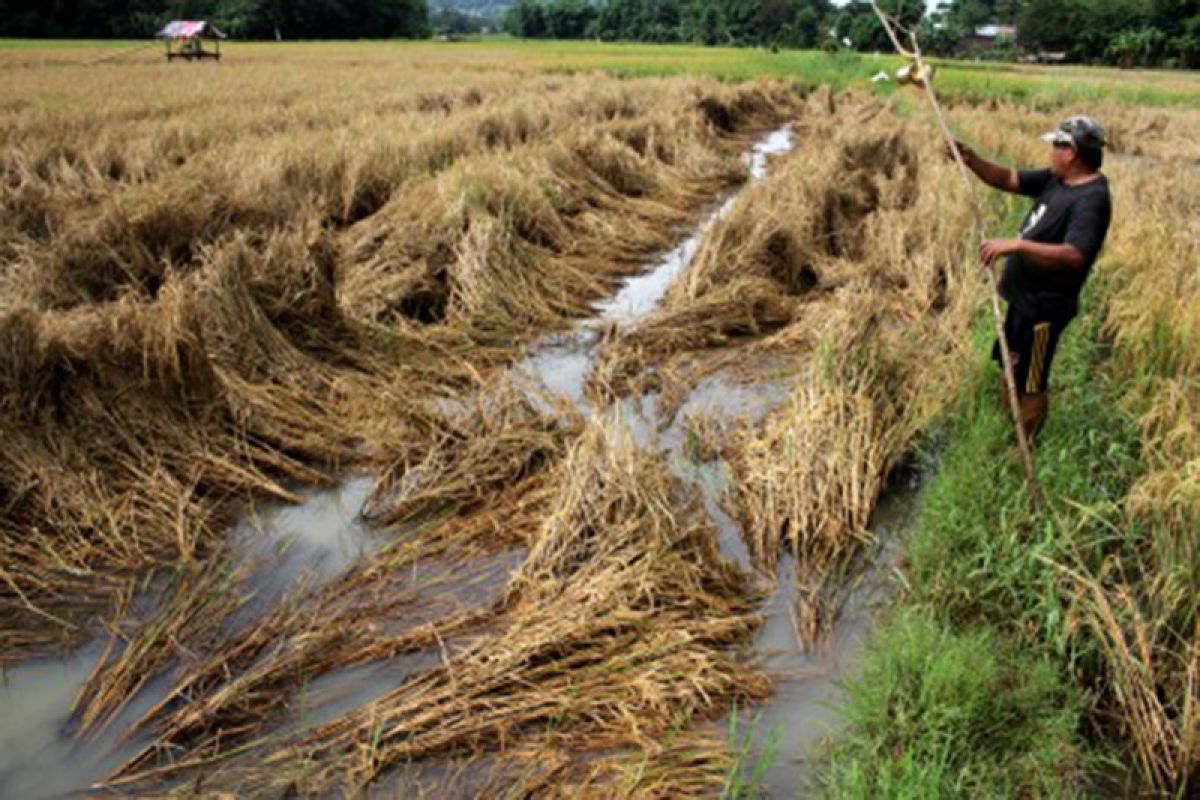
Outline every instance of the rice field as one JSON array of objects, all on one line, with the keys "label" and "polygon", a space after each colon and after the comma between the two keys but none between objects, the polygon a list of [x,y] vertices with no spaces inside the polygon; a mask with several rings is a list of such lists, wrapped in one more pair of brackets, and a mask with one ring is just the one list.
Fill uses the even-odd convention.
[{"label": "rice field", "polygon": [[[851,679],[872,618],[867,586],[893,604],[922,596],[886,508],[921,503],[899,487],[938,472],[934,443],[979,377],[978,331],[987,295],[966,195],[919,96],[869,85],[877,60],[719,50],[550,44],[237,46],[219,67],[159,64],[153,51],[96,63],[92,49],[11,43],[0,57],[0,571],[0,751],[0,795],[308,796],[313,795],[675,797],[789,792],[810,779],[835,795],[880,796],[882,783],[826,782],[823,751],[787,752],[776,764],[738,731],[766,710],[821,739],[816,705],[788,706],[787,690]],[[1050,626],[1093,694],[1068,746],[1013,777],[1013,794],[1079,795],[1099,771],[1080,754],[1091,739],[1110,743],[1146,790],[1183,793],[1199,763],[1196,636],[1200,289],[1198,80],[1186,75],[946,67],[951,124],[980,150],[1023,165],[1044,159],[1037,135],[1081,103],[1109,126],[1117,221],[1097,273],[1091,328],[1105,349],[1101,369],[1136,431],[1136,470],[1099,500],[1064,482],[1048,520],[1017,518],[1023,532],[1055,528],[1071,551],[1046,550],[1055,614],[997,634],[1035,643]],[[989,206],[993,225],[1011,224],[1015,203]],[[1020,475],[1014,450],[996,456],[1005,474]]]}]

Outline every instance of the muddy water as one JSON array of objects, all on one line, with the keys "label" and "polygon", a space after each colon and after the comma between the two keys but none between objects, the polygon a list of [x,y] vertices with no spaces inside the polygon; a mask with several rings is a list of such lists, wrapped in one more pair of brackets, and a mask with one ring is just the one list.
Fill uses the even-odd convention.
[{"label": "muddy water", "polygon": [[96,643],[64,659],[28,662],[7,670],[5,682],[0,687],[0,797],[27,800],[63,797],[82,790],[105,777],[139,749],[140,742],[119,743],[121,729],[150,707],[148,702],[156,689],[160,692],[165,688],[161,685],[149,687],[120,717],[115,724],[95,740],[80,743],[72,733],[68,710],[101,654],[103,645]]},{"label": "muddy water", "polygon": [[[582,322],[572,333],[547,338],[532,348],[532,354],[515,370],[550,391],[571,400],[576,407],[585,412],[591,410],[584,394],[584,387],[600,341],[600,330],[607,325],[627,326],[655,309],[664,297],[673,280],[685,271],[695,256],[712,226],[730,213],[742,189],[728,197],[702,220],[694,231],[678,246],[650,264],[643,273],[627,279],[612,298],[593,304],[598,316]],[[788,152],[794,147],[792,125],[786,125],[761,138],[745,156],[750,182],[759,181],[766,176],[770,159]]]},{"label": "muddy water", "polygon": [[[605,325],[634,323],[657,306],[674,279],[688,267],[711,226],[732,210],[736,193],[715,208],[682,244],[650,264],[646,271],[627,280],[612,299],[595,304],[596,316],[581,323],[571,332],[548,337],[537,343],[525,359],[514,368],[514,375],[539,389],[529,399],[542,406],[541,389],[569,400],[574,407],[585,414],[592,410],[584,390]],[[737,526],[719,505],[727,478],[723,464],[690,465],[683,454],[682,420],[690,413],[709,413],[726,418],[763,416],[787,395],[778,385],[732,385],[718,378],[700,382],[668,429],[660,433],[653,422],[657,417],[657,399],[651,396],[622,400],[618,409],[638,446],[665,448],[675,474],[699,486],[705,507],[719,530],[721,548],[727,557],[748,568],[751,561]],[[444,654],[424,652],[385,664],[340,671],[314,682],[307,700],[308,709],[287,728],[304,727],[364,704],[399,686],[413,671],[438,665]],[[785,126],[760,139],[745,157],[751,181],[765,177],[770,158],[791,150],[792,142],[791,126]],[[450,414],[464,413],[466,407],[451,403],[443,409]]]},{"label": "muddy water", "polygon": [[248,581],[254,597],[236,617],[235,626],[246,625],[280,599],[284,594],[302,586],[314,589],[340,576],[360,559],[381,549],[387,542],[371,531],[363,521],[360,513],[373,487],[374,479],[370,476],[358,476],[331,488],[305,489],[298,492],[302,502],[297,505],[270,503],[251,508],[234,527],[233,536],[236,557],[241,563],[258,565]]},{"label": "muddy water", "polygon": [[780,560],[777,589],[768,606],[768,619],[756,638],[755,649],[776,680],[774,694],[754,715],[755,757],[761,754],[769,736],[775,738],[777,749],[763,777],[761,788],[768,797],[805,797],[817,789],[818,761],[825,742],[838,731],[841,722],[836,708],[845,696],[839,683],[851,674],[859,661],[878,609],[888,602],[894,591],[893,575],[899,561],[901,535],[908,526],[916,505],[916,487],[907,487],[890,494],[876,510],[871,527],[878,547],[861,562],[855,584],[828,639],[809,653],[799,640],[794,620],[795,572],[791,556]]},{"label": "muddy water", "polygon": [[[0,798],[30,800],[60,797],[82,792],[107,777],[144,745],[145,741],[120,742],[123,731],[163,697],[169,688],[167,673],[148,684],[106,731],[93,739],[79,740],[68,711],[104,651],[102,635],[94,643],[65,658],[33,661],[8,669],[0,686]],[[376,550],[384,543],[360,522],[359,511],[372,485],[371,478],[357,477],[331,489],[303,490],[301,506],[267,504],[250,511],[234,529],[234,543],[242,561],[263,565],[254,571],[246,588],[255,598],[243,608],[233,625],[245,624],[288,590],[305,581],[312,587],[337,577],[363,556]]]}]

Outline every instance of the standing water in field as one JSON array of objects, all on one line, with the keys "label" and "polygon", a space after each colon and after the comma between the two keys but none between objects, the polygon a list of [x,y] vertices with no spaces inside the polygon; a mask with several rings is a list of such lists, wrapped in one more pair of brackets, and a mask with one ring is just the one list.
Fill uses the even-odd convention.
[{"label": "standing water in field", "polygon": [[873,515],[870,528],[877,545],[874,553],[866,553],[861,559],[844,604],[828,637],[811,649],[804,646],[795,624],[796,576],[794,560],[788,555],[779,561],[777,588],[767,607],[767,620],[755,639],[755,649],[776,679],[773,695],[760,707],[742,715],[743,725],[753,723],[756,728],[745,733],[754,739],[748,771],[753,769],[755,759],[762,756],[770,746],[774,754],[762,776],[760,788],[768,797],[793,797],[819,793],[813,759],[819,755],[822,744],[838,732],[842,723],[837,707],[845,697],[840,683],[860,660],[876,614],[893,593],[892,575],[899,563],[901,535],[908,527],[916,507],[918,491],[916,485],[897,489],[884,498]]},{"label": "standing water in field", "polygon": [[[664,255],[645,272],[627,280],[613,298],[595,304],[600,320],[628,324],[652,311],[663,298],[672,281],[685,270],[695,256],[708,232],[717,221],[727,216],[734,206],[740,191],[729,197],[714,211],[707,216],[694,231],[678,246]],[[748,171],[752,182],[766,177],[769,158],[789,152],[793,147],[792,127],[787,125],[758,140],[746,157]]]},{"label": "standing water in field", "polygon": [[[0,797],[53,797],[81,791],[106,777],[145,742],[120,743],[120,732],[164,695],[167,679],[163,675],[143,689],[109,729],[92,741],[76,738],[67,711],[103,653],[97,644],[66,659],[25,664],[9,671],[9,683],[0,686]],[[310,592],[335,579],[386,544],[361,520],[361,511],[372,490],[372,478],[356,477],[333,488],[302,491],[300,505],[264,505],[247,513],[232,533],[235,549],[243,562],[254,566],[246,588],[255,595],[231,621],[236,626],[247,625],[302,581]],[[779,678],[776,694],[762,709],[762,728],[780,730],[780,752],[766,778],[767,787],[779,797],[793,791],[815,744],[836,720],[825,703],[837,698],[835,680],[856,659],[868,621],[873,588],[853,598],[825,650],[804,656],[791,623],[793,583],[784,558],[776,593],[764,610],[769,616],[755,643],[755,651]],[[702,380],[685,400],[665,431],[657,427],[658,397],[651,395],[620,400],[618,409],[639,446],[665,451],[670,469],[681,480],[697,489],[725,556],[746,569],[752,563],[737,523],[721,505],[729,472],[719,457],[704,462],[691,453],[684,419],[698,413],[717,420],[760,419],[787,399],[788,392],[780,381],[735,382],[720,374]],[[677,277],[685,272],[713,225],[732,211],[737,192],[713,210],[679,246],[652,262],[645,272],[627,280],[611,299],[595,305],[597,316],[581,323],[572,333],[544,339],[514,371],[546,391],[566,398],[583,413],[591,410],[583,389],[593,366],[603,326],[628,326],[655,309]],[[309,683],[281,730],[295,730],[330,720],[389,691],[411,677],[442,662],[447,653],[417,652],[397,659],[330,672]],[[512,551],[451,575],[448,568],[414,571],[412,582],[463,583],[466,572],[479,572],[464,590],[448,594],[463,608],[482,607],[502,590],[506,576],[520,566],[524,552]],[[745,157],[751,181],[765,177],[771,157],[788,152],[794,143],[790,125],[762,137]],[[866,571],[868,588],[882,584],[882,567]]]},{"label": "standing water in field", "polygon": [[[755,770],[755,760],[773,751],[758,788],[773,797],[795,796],[801,789],[814,789],[812,762],[822,742],[835,732],[840,721],[835,706],[842,696],[839,682],[859,660],[875,611],[890,592],[890,574],[896,563],[898,534],[906,526],[915,501],[915,491],[895,492],[881,504],[872,521],[872,532],[880,545],[877,552],[861,560],[852,591],[830,635],[815,648],[805,646],[795,624],[796,576],[794,559],[785,555],[778,564],[775,591],[764,609],[767,618],[754,643],[754,653],[776,680],[773,697],[737,724],[753,723],[754,730],[739,735],[752,739],[746,773]],[[675,476],[698,491],[724,556],[747,570],[753,566],[739,527],[720,502],[729,482],[728,469],[719,458],[704,463],[691,455],[683,421],[693,414],[724,421],[758,421],[787,401],[788,390],[781,381],[734,382],[719,374],[701,380],[673,416],[673,421],[663,432],[657,428],[657,396],[628,397],[618,401],[621,418],[639,446],[662,449]],[[585,413],[591,409],[583,390],[601,338],[598,323],[628,326],[653,311],[665,296],[672,282],[686,271],[713,225],[732,211],[738,195],[732,195],[700,223],[697,230],[643,273],[627,280],[612,299],[594,305],[600,317],[585,321],[571,334],[544,339],[518,369],[547,390],[564,397]],[[761,138],[747,157],[752,181],[766,176],[770,157],[789,152],[794,144],[790,125]]]},{"label": "standing water in field", "polygon": [[122,729],[149,707],[155,689],[162,690],[162,685],[147,687],[114,724],[93,739],[81,742],[74,736],[69,710],[81,688],[102,655],[104,645],[98,641],[66,658],[32,661],[7,669],[0,685],[0,798],[35,800],[60,797],[81,791],[105,778],[144,743],[121,741]]},{"label": "standing water in field", "polygon": [[[685,271],[692,261],[712,226],[731,212],[742,188],[728,197],[702,220],[694,231],[678,246],[650,264],[647,270],[628,279],[612,298],[593,304],[598,316],[584,321],[573,333],[548,338],[539,343],[517,371],[533,378],[549,391],[569,399],[577,408],[586,411],[589,406],[584,396],[584,387],[601,338],[599,328],[605,324],[628,325],[647,315],[661,302],[673,280]],[[766,176],[770,158],[789,152],[794,146],[792,126],[788,124],[759,139],[744,157],[751,181],[758,181]]]},{"label": "standing water in field", "polygon": [[302,580],[317,585],[327,583],[343,573],[361,558],[379,549],[384,543],[380,537],[374,536],[362,519],[360,512],[373,487],[373,477],[360,476],[330,488],[308,489],[299,492],[302,502],[298,505],[271,503],[251,508],[234,528],[234,540],[241,562],[264,565],[253,575],[255,609],[263,610]]},{"label": "standing water in field", "polygon": [[[125,729],[165,696],[169,681],[166,672],[150,681],[112,723],[95,736],[79,738],[69,713],[77,696],[104,654],[102,636],[96,642],[63,659],[42,659],[7,668],[0,686],[0,798],[35,800],[81,792],[106,778],[145,744],[145,736],[122,742]],[[359,477],[331,488],[302,490],[302,505],[265,504],[251,509],[233,531],[235,548],[243,562],[256,566],[244,590],[254,597],[232,620],[235,626],[249,622],[302,580],[313,588],[338,576],[364,555],[376,550],[381,543],[359,520],[359,512],[373,482],[369,477]]]}]

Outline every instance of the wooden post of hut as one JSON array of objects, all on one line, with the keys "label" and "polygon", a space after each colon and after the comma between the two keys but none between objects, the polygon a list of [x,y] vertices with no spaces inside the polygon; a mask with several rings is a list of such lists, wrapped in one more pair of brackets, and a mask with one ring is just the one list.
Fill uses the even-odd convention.
[{"label": "wooden post of hut", "polygon": [[[186,61],[221,60],[220,41],[228,37],[206,21],[171,21],[156,36],[164,42],[168,63],[180,58]],[[210,50],[205,48],[205,42],[212,42],[214,49]]]}]

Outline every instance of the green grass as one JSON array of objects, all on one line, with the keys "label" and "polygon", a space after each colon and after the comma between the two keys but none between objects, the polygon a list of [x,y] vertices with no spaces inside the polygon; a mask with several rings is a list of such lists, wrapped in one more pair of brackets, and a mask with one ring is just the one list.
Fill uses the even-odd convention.
[{"label": "green grass", "polygon": [[[1073,322],[1054,362],[1051,416],[1037,444],[1037,473],[1044,493],[1056,501],[1061,526],[1049,515],[1034,516],[1012,442],[1011,424],[998,407],[998,369],[988,364],[955,415],[948,448],[908,549],[914,602],[946,624],[985,624],[1037,642],[1061,642],[1064,636],[1058,596],[1046,561],[1098,555],[1111,545],[1108,515],[1083,513],[1082,508],[1102,509],[1114,498],[1124,497],[1135,478],[1144,470],[1134,421],[1113,403],[1113,390],[1100,371],[1102,348],[1095,314]],[[990,341],[990,326],[983,326],[978,345],[983,350]]]},{"label": "green grass", "polygon": [[761,784],[777,755],[780,732],[775,726],[764,734],[761,711],[748,723],[742,723],[735,701],[729,717],[728,730],[728,746],[733,758],[721,794],[721,800],[741,800],[760,797],[762,793]]},{"label": "green grass", "polygon": [[[886,94],[896,89],[894,83],[871,84],[870,78],[882,70],[893,71],[904,62],[896,56],[857,53],[783,50],[776,53],[754,48],[709,48],[686,45],[658,45],[582,42],[551,42],[512,40],[496,40],[468,46],[503,49],[535,56],[548,68],[569,71],[599,69],[627,76],[663,75],[684,73],[707,74],[730,80],[770,77],[790,78],[806,85],[863,86]],[[934,60],[938,68],[937,87],[942,95],[976,101],[1009,100],[1054,110],[1068,103],[1114,102],[1141,105],[1193,104],[1200,101],[1200,76],[1188,72],[1138,71],[1073,67],[1051,67]]]},{"label": "green grass", "polygon": [[1054,364],[1051,413],[1037,446],[1037,475],[1044,491],[1055,502],[1055,512],[1033,515],[1009,421],[999,407],[998,370],[987,361],[992,329],[990,317],[976,325],[973,344],[980,366],[947,421],[937,475],[927,492],[906,550],[906,593],[899,610],[884,622],[870,646],[861,677],[849,684],[847,712],[852,732],[835,752],[827,780],[831,797],[1077,797],[1113,748],[1085,738],[1087,714],[1097,700],[1087,692],[1101,668],[1096,643],[1073,623],[1055,564],[1082,565],[1095,574],[1106,559],[1132,560],[1148,533],[1124,522],[1116,505],[1145,468],[1132,416],[1115,402],[1122,388],[1105,376],[1100,312],[1093,307],[1098,288],[1093,285],[1085,313],[1068,328]]},{"label": "green grass", "polygon": [[[731,81],[768,77],[788,78],[806,86],[863,87],[885,94],[897,91],[894,83],[871,84],[870,78],[882,70],[892,71],[903,62],[893,55],[787,50],[773,53],[763,49],[577,41],[539,41],[497,37],[465,42],[395,41],[300,43],[225,43],[226,64],[236,64],[240,56],[257,61],[269,56],[358,57],[386,58],[389,52],[428,54],[431,63],[464,61],[481,70],[522,67],[537,71],[571,72],[597,70],[633,77],[702,73]],[[937,90],[945,96],[975,101],[1006,100],[1054,110],[1066,104],[1118,103],[1151,106],[1200,104],[1200,75],[1190,72],[999,64],[938,60]],[[139,42],[0,40],[0,51],[134,48]]]},{"label": "green grass", "polygon": [[29,50],[48,49],[52,50],[75,49],[115,49],[135,47],[144,43],[144,40],[53,40],[10,38],[0,38],[0,50]]},{"label": "green grass", "polygon": [[1051,661],[1018,647],[988,630],[958,633],[911,608],[895,617],[873,647],[860,678],[851,684],[847,718],[858,734],[842,745],[832,761],[830,795],[839,798],[911,798],[917,800],[957,797],[1074,797],[1072,776],[1079,774],[1083,758],[1075,736],[1082,702],[1077,692],[1062,681]]}]

